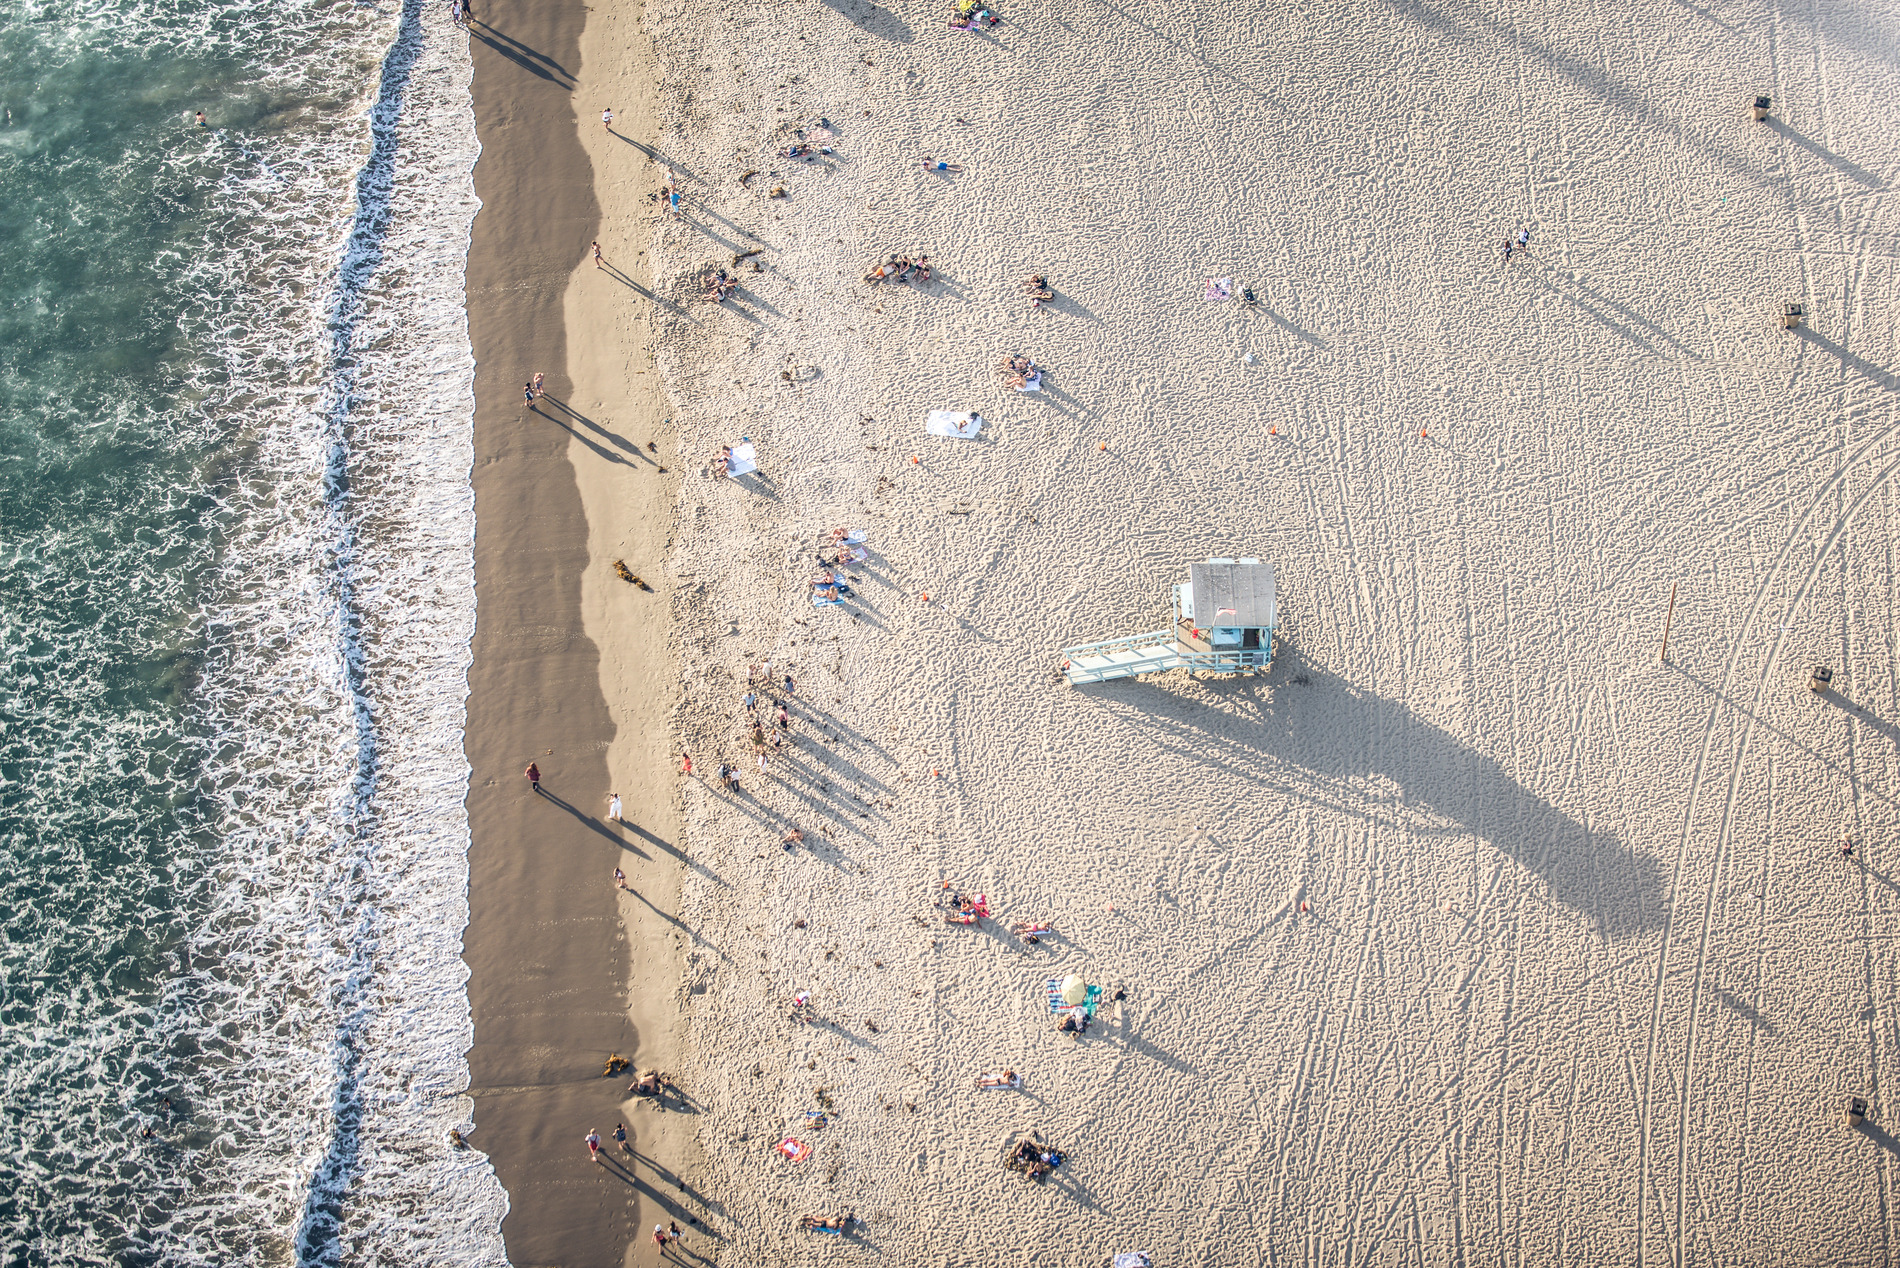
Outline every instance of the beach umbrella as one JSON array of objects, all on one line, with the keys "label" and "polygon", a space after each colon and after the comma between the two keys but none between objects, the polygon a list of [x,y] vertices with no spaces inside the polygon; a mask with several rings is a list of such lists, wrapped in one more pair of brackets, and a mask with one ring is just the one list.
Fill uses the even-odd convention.
[{"label": "beach umbrella", "polygon": [[1087,1001],[1088,985],[1082,978],[1076,975],[1070,975],[1061,984],[1061,997],[1066,1005],[1080,1005]]}]

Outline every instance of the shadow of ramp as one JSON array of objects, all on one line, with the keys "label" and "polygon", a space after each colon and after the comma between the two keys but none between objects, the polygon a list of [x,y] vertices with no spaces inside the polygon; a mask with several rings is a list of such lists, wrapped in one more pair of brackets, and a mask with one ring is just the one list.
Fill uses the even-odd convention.
[{"label": "shadow of ramp", "polygon": [[822,0],[826,7],[832,9],[868,34],[895,43],[911,43],[915,35],[906,22],[892,10],[867,0]]},{"label": "shadow of ramp", "polygon": [[1662,927],[1667,911],[1664,878],[1658,864],[1611,833],[1585,825],[1520,783],[1503,765],[1397,702],[1318,673],[1301,685],[1310,672],[1282,651],[1270,687],[1251,679],[1210,680],[1199,684],[1220,706],[1173,694],[1158,682],[1105,684],[1078,690],[1126,710],[1165,747],[1211,768],[1247,773],[1299,800],[1410,834],[1428,847],[1435,837],[1466,833],[1478,837],[1537,877],[1551,900],[1587,918],[1607,939],[1629,938]]}]

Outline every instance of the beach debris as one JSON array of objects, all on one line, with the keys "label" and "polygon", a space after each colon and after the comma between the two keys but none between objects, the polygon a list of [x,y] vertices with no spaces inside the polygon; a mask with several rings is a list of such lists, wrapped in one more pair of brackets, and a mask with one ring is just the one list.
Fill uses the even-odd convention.
[{"label": "beach debris", "polygon": [[799,1162],[807,1160],[813,1152],[812,1146],[791,1137],[785,1137],[777,1147],[777,1151],[790,1161]]},{"label": "beach debris", "polygon": [[782,186],[776,186],[770,192],[769,197],[775,199],[785,198],[788,197],[786,189]]},{"label": "beach debris", "polygon": [[613,566],[618,576],[624,581],[640,589],[650,591],[652,587],[640,577],[632,572],[622,560],[618,559],[613,561]]},{"label": "beach debris", "polygon": [[750,180],[758,174],[758,169],[751,169],[738,177],[738,183],[744,186],[748,184]]},{"label": "beach debris", "polygon": [[459,1150],[468,1148],[468,1143],[459,1129],[451,1129],[448,1134],[450,1147]]},{"label": "beach debris", "polygon": [[762,254],[764,248],[757,248],[736,254],[732,257],[732,264],[735,266],[744,260]]},{"label": "beach debris", "polygon": [[630,1067],[631,1063],[618,1053],[612,1053],[607,1057],[601,1077],[611,1077]]}]

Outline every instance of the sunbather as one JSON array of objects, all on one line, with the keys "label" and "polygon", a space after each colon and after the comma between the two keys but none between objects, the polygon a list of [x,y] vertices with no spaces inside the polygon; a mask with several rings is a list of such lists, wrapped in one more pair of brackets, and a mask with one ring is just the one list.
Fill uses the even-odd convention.
[{"label": "sunbather", "polygon": [[656,1098],[663,1098],[665,1090],[676,1087],[664,1072],[656,1071],[648,1071],[634,1080],[627,1089],[630,1094]]},{"label": "sunbather", "polygon": [[936,160],[927,157],[922,160],[924,168],[929,171],[957,173],[964,170],[963,165]]},{"label": "sunbather", "polygon": [[981,1089],[998,1088],[1004,1088],[1015,1089],[1021,1087],[1021,1077],[1013,1070],[979,1076],[976,1081],[976,1086]]},{"label": "sunbather", "polygon": [[849,1214],[822,1219],[813,1215],[808,1214],[801,1217],[798,1227],[803,1231],[815,1231],[842,1235],[856,1217]]}]

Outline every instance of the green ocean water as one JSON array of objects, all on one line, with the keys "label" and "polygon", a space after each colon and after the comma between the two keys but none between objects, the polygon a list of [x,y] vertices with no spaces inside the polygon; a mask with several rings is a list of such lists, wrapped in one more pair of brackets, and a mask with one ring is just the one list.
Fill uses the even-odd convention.
[{"label": "green ocean water", "polygon": [[[411,305],[459,306],[459,294],[395,298],[377,293],[381,236],[440,210],[403,204],[404,118],[419,57],[454,57],[453,31],[418,4],[100,3],[0,7],[0,650],[0,1264],[395,1262],[431,1234],[375,1235],[386,1213],[410,1222],[459,1182],[464,1206],[443,1219],[461,1231],[499,1221],[499,1193],[477,1176],[377,1189],[381,1144],[367,1083],[381,1076],[374,1018],[391,998],[376,946],[442,916],[377,886],[388,794],[377,701],[385,665],[440,652],[376,636],[387,615],[361,592],[363,499],[401,476],[357,396],[365,321],[401,332]],[[446,1036],[466,1020],[437,982]],[[494,1236],[470,1242],[469,1263],[498,1257]],[[445,763],[459,763],[459,738],[435,735]],[[440,357],[420,336],[395,351]]]}]

